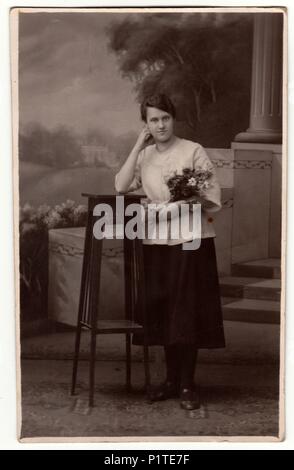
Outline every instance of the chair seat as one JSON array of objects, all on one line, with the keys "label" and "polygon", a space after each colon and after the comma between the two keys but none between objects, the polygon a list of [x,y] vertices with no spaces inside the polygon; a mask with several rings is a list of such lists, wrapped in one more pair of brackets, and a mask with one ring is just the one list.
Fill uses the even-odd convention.
[{"label": "chair seat", "polygon": [[141,330],[143,329],[142,325],[139,324],[129,320],[120,319],[122,320],[117,319],[119,320],[98,320],[96,331],[97,334],[120,333],[130,333]]}]

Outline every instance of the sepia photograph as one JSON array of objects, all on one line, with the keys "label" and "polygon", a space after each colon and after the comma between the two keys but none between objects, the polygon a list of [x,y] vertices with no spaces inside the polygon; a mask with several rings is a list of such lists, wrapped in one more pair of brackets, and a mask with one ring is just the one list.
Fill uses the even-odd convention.
[{"label": "sepia photograph", "polygon": [[21,442],[55,442],[232,441],[280,442],[284,437],[284,328],[286,192],[286,116],[285,103],[287,24],[286,8],[207,8],[13,8],[10,13],[14,152],[14,207],[18,389],[18,436]]}]

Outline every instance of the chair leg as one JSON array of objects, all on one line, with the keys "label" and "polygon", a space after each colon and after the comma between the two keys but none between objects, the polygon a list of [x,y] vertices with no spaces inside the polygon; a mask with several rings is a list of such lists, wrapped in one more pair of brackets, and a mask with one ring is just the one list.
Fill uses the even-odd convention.
[{"label": "chair leg", "polygon": [[150,386],[150,376],[149,353],[147,335],[147,326],[146,303],[145,280],[144,266],[144,262],[143,249],[142,241],[136,240],[135,243],[135,248],[137,255],[137,268],[138,270],[137,274],[139,283],[139,290],[140,296],[139,296],[143,327],[143,335],[144,341],[143,345],[144,359],[145,381],[145,387],[148,394]]},{"label": "chair leg", "polygon": [[98,321],[99,300],[100,276],[101,267],[102,245],[102,241],[95,240],[93,237],[92,242],[91,262],[90,271],[90,283],[89,304],[90,308],[89,310],[91,325],[91,347],[90,356],[89,379],[89,407],[94,407],[95,370],[96,352],[97,319]]},{"label": "chair leg", "polygon": [[149,353],[149,349],[147,344],[144,344],[143,350],[144,352],[144,361],[145,379],[145,387],[147,392],[149,391],[150,385],[150,372]]},{"label": "chair leg", "polygon": [[74,356],[72,378],[71,395],[74,395],[75,391],[79,358],[80,343],[82,328],[81,322],[85,313],[85,303],[87,295],[88,285],[89,256],[91,248],[91,221],[89,217],[88,218],[86,229],[85,239],[84,246],[84,251],[81,282],[79,301],[79,306],[76,332],[75,345],[75,351]]},{"label": "chair leg", "polygon": [[126,336],[126,388],[127,392],[130,392],[131,390],[131,337],[130,333],[127,333]]},{"label": "chair leg", "polygon": [[96,333],[94,329],[92,329],[91,332],[91,342],[90,357],[89,378],[89,406],[92,407],[94,406],[94,398],[95,378],[95,369],[96,349]]},{"label": "chair leg", "polygon": [[78,365],[79,357],[80,343],[82,327],[80,323],[77,327],[75,343],[75,349],[73,367],[72,378],[71,395],[75,395],[75,390],[76,384]]}]

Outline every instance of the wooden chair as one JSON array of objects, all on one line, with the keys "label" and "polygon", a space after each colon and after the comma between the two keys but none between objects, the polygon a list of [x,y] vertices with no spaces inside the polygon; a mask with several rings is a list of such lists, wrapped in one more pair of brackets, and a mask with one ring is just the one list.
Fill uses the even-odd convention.
[{"label": "wooden chair", "polygon": [[[98,334],[124,334],[126,338],[126,385],[128,392],[131,388],[131,338],[133,333],[140,332],[143,336],[144,365],[145,373],[145,385],[148,390],[150,383],[150,376],[146,327],[145,293],[142,243],[141,239],[128,240],[125,236],[123,242],[124,251],[125,305],[125,317],[120,320],[99,320],[99,289],[100,283],[102,250],[103,240],[96,239],[93,234],[93,227],[98,218],[92,214],[94,207],[98,204],[109,204],[112,208],[115,217],[116,196],[105,195],[83,194],[88,200],[88,215],[85,238],[83,262],[75,346],[72,377],[71,395],[75,394],[79,357],[81,333],[83,329],[91,330],[91,336],[89,358],[89,407],[94,406],[95,369],[96,353],[96,339]],[[141,196],[127,195],[124,198],[125,208],[128,204],[140,203]],[[135,313],[139,313],[139,317],[143,320],[141,325],[135,322]],[[124,214],[124,227],[127,219]]]}]

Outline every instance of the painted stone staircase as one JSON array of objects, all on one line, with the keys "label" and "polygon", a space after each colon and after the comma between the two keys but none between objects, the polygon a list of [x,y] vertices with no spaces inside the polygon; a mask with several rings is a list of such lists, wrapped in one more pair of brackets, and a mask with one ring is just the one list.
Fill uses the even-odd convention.
[{"label": "painted stone staircase", "polygon": [[236,321],[252,323],[263,323],[280,324],[280,318],[281,273],[280,259],[273,258],[234,264],[232,266],[232,276],[220,277],[220,284],[221,290],[224,320]]}]

